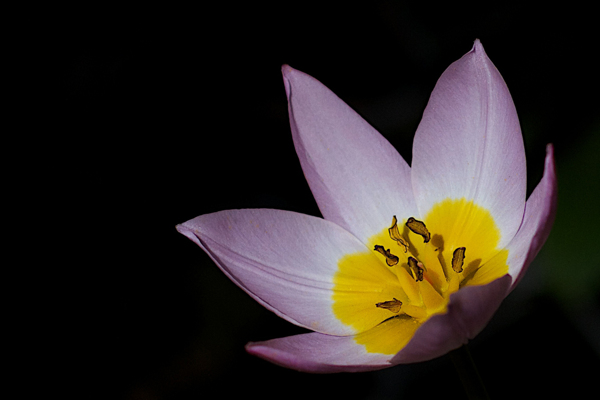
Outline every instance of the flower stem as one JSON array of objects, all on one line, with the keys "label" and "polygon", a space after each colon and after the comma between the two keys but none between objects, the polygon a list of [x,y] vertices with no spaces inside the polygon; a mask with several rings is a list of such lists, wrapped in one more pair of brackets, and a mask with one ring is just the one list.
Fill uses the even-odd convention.
[{"label": "flower stem", "polygon": [[450,352],[449,354],[467,394],[468,399],[472,400],[479,399],[490,399],[467,345],[466,344],[461,347]]}]

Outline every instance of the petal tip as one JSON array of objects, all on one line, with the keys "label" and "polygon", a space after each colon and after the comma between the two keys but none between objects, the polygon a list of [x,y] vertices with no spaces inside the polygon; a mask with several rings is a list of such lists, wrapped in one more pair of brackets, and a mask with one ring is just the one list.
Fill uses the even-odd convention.
[{"label": "petal tip", "polygon": [[295,71],[294,69],[287,64],[283,64],[281,68],[282,73],[284,81],[285,91],[289,101],[289,99],[291,91],[291,84],[290,82],[291,76]]},{"label": "petal tip", "polygon": [[249,354],[256,355],[257,351],[255,351],[254,347],[256,347],[256,343],[258,342],[248,342],[244,347],[245,349]]},{"label": "petal tip", "polygon": [[268,345],[265,345],[266,342],[249,342],[244,346],[247,353],[283,367],[305,372],[323,372],[309,363],[304,363],[296,357],[286,352]]},{"label": "petal tip", "polygon": [[257,342],[249,341],[244,347],[247,353],[264,359],[270,360],[274,353],[274,351],[269,351],[269,347],[262,344],[265,342]]},{"label": "petal tip", "polygon": [[[557,192],[556,183],[556,170],[554,154],[554,147],[552,143],[548,143],[546,147],[545,170],[548,174],[552,187],[552,195],[555,203],[556,203]],[[556,204],[554,204],[554,211],[555,213]]]},{"label": "petal tip", "polygon": [[176,225],[175,228],[178,232],[185,235],[190,232],[194,230],[192,227],[188,226],[189,221],[179,224]]},{"label": "petal tip", "polygon": [[484,59],[488,58],[483,46],[480,40],[477,37],[474,42],[473,47],[471,51],[472,53],[481,57]]},{"label": "petal tip", "polygon": [[556,180],[555,171],[554,147],[552,143],[550,143],[546,145],[546,149],[545,164],[544,166],[545,170],[544,174],[548,174],[550,180]]},{"label": "petal tip", "polygon": [[187,224],[185,223],[181,224],[179,224],[174,227],[176,228],[177,232],[185,236],[197,244],[200,244],[199,240],[196,234],[197,232],[198,231],[193,228],[185,225]]}]

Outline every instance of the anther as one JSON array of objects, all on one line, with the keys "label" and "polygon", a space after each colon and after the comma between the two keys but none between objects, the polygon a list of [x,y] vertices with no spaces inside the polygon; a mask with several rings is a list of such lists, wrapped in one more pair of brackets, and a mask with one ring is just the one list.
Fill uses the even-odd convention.
[{"label": "anther", "polygon": [[455,272],[460,273],[463,271],[463,267],[465,255],[466,248],[464,247],[460,247],[456,249],[455,249],[453,253],[452,262],[452,268]]},{"label": "anther", "polygon": [[406,226],[413,232],[417,234],[422,236],[424,239],[424,243],[428,243],[430,240],[430,233],[423,222],[415,219],[416,218],[411,217],[406,221]]},{"label": "anther", "polygon": [[400,234],[397,224],[397,219],[395,215],[393,217],[392,226],[388,229],[389,235],[392,240],[394,240],[400,245],[404,247],[404,252],[406,253],[408,249],[408,243]]},{"label": "anther", "polygon": [[399,258],[391,253],[389,249],[386,250],[383,246],[379,245],[375,245],[374,250],[380,253],[386,257],[386,262],[389,267],[396,265],[399,261]]},{"label": "anther", "polygon": [[423,264],[419,262],[414,258],[409,256],[408,260],[408,264],[413,274],[413,276],[417,282],[423,280]]},{"label": "anther", "polygon": [[392,301],[388,301],[377,303],[376,302],[376,307],[386,309],[394,313],[399,313],[402,305],[402,302],[398,300],[394,297]]}]

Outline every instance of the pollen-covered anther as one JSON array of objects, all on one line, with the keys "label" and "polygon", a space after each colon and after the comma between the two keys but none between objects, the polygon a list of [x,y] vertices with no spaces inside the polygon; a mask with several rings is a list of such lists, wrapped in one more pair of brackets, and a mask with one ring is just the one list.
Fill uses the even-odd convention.
[{"label": "pollen-covered anther", "polygon": [[397,219],[395,215],[393,217],[392,226],[388,229],[389,235],[391,239],[396,241],[399,245],[404,247],[404,250],[405,254],[408,250],[409,243],[402,237],[399,231],[397,224]]},{"label": "pollen-covered anther", "polygon": [[391,253],[389,249],[386,250],[383,246],[379,245],[374,245],[374,250],[380,253],[386,257],[386,261],[387,265],[391,267],[399,263],[399,258]]},{"label": "pollen-covered anther", "polygon": [[394,300],[377,303],[376,302],[376,307],[386,309],[394,313],[399,313],[402,305],[402,302],[398,300],[395,298],[392,299]]},{"label": "pollen-covered anther", "polygon": [[463,271],[463,267],[465,256],[466,248],[464,247],[460,247],[456,249],[455,249],[453,253],[452,262],[452,268],[455,272],[460,273]]},{"label": "pollen-covered anther", "polygon": [[422,236],[424,240],[424,244],[429,242],[431,237],[430,233],[423,222],[415,219],[416,218],[411,217],[406,221],[406,226],[413,232],[417,234]]},{"label": "pollen-covered anther", "polygon": [[408,260],[408,264],[415,281],[423,281],[423,274],[424,268],[423,264],[419,262],[413,257],[409,257]]}]

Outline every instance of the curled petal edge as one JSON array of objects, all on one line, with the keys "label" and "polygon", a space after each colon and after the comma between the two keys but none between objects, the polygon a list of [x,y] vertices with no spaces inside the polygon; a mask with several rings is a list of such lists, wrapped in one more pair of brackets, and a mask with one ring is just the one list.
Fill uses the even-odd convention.
[{"label": "curled petal edge", "polygon": [[526,202],[524,217],[521,225],[515,236],[507,246],[509,253],[508,259],[509,269],[509,274],[514,277],[511,289],[512,291],[522,278],[528,267],[544,245],[549,235],[555,219],[557,204],[558,191],[554,157],[554,149],[552,144],[548,144],[546,148],[544,175]]}]

